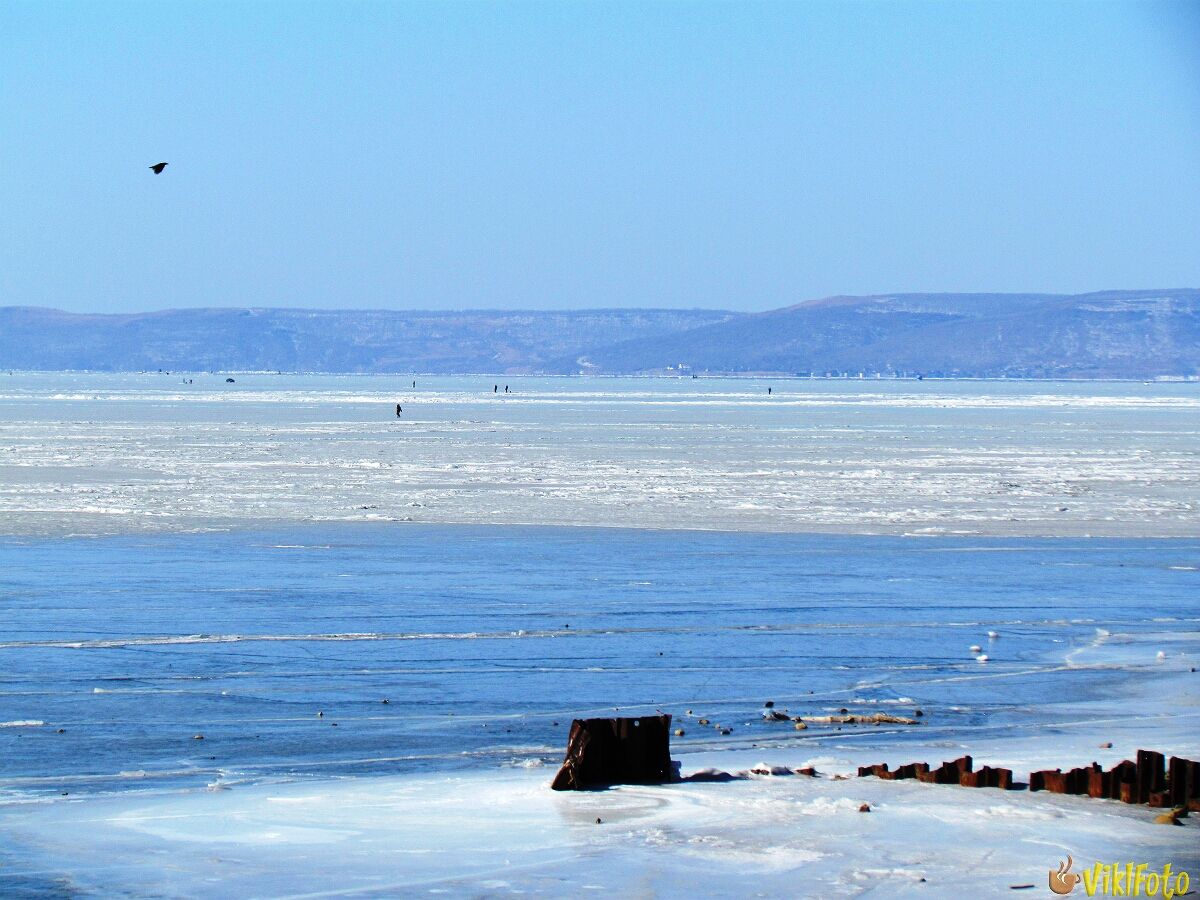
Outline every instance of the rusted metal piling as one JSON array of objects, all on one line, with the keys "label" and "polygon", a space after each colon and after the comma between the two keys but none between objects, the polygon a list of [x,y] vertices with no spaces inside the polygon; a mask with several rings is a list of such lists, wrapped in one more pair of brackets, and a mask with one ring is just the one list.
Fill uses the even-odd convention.
[{"label": "rusted metal piling", "polygon": [[669,740],[671,715],[574,720],[571,727],[565,759],[551,786],[555,790],[582,790],[606,787],[617,784],[661,784],[679,781],[678,776],[670,758]]}]

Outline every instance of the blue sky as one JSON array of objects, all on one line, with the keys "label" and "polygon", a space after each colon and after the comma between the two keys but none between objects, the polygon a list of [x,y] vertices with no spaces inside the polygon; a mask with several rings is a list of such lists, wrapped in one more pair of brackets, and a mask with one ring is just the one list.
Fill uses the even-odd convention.
[{"label": "blue sky", "polygon": [[[0,303],[103,312],[234,305],[437,309],[662,306],[763,310],[829,294],[895,291],[1060,291],[1200,285],[1200,4],[1194,3],[219,3],[8,3],[0,4]],[[161,159],[171,164],[161,177],[146,168]]]}]

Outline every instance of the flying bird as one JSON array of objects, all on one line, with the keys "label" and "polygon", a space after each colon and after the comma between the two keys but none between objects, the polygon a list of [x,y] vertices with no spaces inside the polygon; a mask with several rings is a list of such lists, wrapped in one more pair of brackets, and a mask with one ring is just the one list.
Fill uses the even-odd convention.
[{"label": "flying bird", "polygon": [[156,164],[149,167],[156,175],[162,173],[168,163],[164,162],[161,162]]}]

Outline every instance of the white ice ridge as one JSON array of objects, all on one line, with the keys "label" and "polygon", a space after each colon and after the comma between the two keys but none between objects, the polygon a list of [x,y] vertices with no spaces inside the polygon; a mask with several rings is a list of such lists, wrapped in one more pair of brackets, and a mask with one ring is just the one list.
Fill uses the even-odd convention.
[{"label": "white ice ridge", "polygon": [[[874,623],[836,623],[811,621],[747,625],[739,623],[654,626],[605,626],[593,630],[585,627],[488,631],[431,631],[258,633],[135,634],[97,638],[64,638],[0,640],[0,649],[13,649],[47,647],[71,649],[101,649],[140,646],[269,642],[343,642],[431,640],[501,640],[645,633],[657,635],[751,630],[762,633],[785,632],[872,631],[879,627]],[[1033,627],[1061,624],[1057,619],[1020,619],[1007,623]],[[891,629],[928,628],[933,624],[927,621],[897,622],[888,623]],[[955,620],[936,623],[937,627],[951,628],[964,627],[979,623]]]},{"label": "white ice ridge", "polygon": [[294,391],[280,388],[289,376],[271,376],[268,387],[243,392],[127,384],[116,376],[33,376],[28,388],[0,390],[0,529],[9,534],[80,534],[205,528],[265,522],[334,521],[576,525],[737,530],[928,534],[1195,536],[1200,524],[1200,386],[1133,387],[1083,383],[939,385],[924,392],[848,390],[791,382],[771,396],[734,382],[582,382],[570,379],[535,379],[508,396],[480,390],[479,379],[442,379],[438,388],[383,389],[378,380],[306,377]]}]

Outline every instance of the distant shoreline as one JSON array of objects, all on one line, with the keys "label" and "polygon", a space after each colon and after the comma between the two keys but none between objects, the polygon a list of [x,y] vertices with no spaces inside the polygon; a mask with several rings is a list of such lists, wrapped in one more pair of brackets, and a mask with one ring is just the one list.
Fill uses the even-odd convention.
[{"label": "distant shoreline", "polygon": [[299,370],[293,371],[249,369],[194,370],[172,369],[168,371],[83,369],[12,369],[0,371],[0,377],[20,375],[181,376],[227,376],[377,378],[466,378],[472,377],[520,379],[527,378],[585,380],[609,380],[638,379],[658,381],[708,380],[719,379],[754,381],[767,379],[806,382],[936,382],[1064,384],[1200,384],[1200,375],[1161,375],[1150,378],[1130,377],[992,376],[903,376],[876,374],[857,376],[811,375],[764,372],[712,372],[684,374],[612,373],[510,373],[489,371],[471,372],[420,372],[416,371],[374,372]]}]

